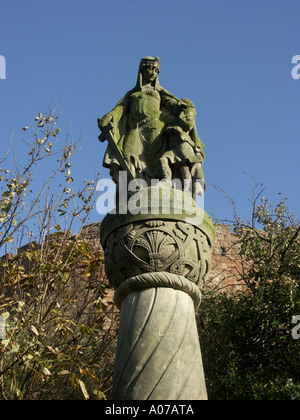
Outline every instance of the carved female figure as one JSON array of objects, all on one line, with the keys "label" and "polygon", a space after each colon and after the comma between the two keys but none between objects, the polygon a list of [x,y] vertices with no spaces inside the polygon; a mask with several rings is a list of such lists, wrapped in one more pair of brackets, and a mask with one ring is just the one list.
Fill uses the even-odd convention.
[{"label": "carved female figure", "polygon": [[[98,120],[99,129],[104,130],[107,125],[111,124],[113,132],[114,138],[128,165],[134,176],[148,180],[153,177],[158,176],[158,156],[162,148],[163,129],[172,117],[172,109],[176,106],[178,99],[169,92],[161,87],[158,81],[159,67],[159,58],[146,57],[141,59],[136,86],[124,96],[112,110],[102,118]],[[111,169],[111,172],[117,171],[120,165],[110,147],[108,147],[104,159],[103,165]]]},{"label": "carved female figure", "polygon": [[[140,62],[136,86],[125,95],[110,112],[103,117],[98,119],[99,128],[104,132],[109,127],[112,132],[114,142],[117,146],[117,152],[109,144],[104,157],[103,166],[109,168],[112,178],[117,182],[117,174],[122,168],[120,159],[126,162],[126,169],[131,172],[131,178],[145,179],[149,186],[151,179],[166,179],[171,180],[177,177],[181,180],[195,178],[203,178],[202,165],[204,159],[203,144],[198,136],[195,125],[196,112],[193,103],[187,99],[179,99],[160,86],[158,78],[160,68],[159,57],[143,57]],[[102,141],[106,137],[101,135]]]}]

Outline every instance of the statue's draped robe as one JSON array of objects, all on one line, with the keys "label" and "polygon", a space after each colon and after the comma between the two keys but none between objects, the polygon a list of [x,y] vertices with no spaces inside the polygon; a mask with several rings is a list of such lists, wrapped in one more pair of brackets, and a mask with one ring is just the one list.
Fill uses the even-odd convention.
[{"label": "statue's draped robe", "polygon": [[[137,83],[134,89],[128,92],[108,114],[112,116],[112,127],[113,137],[126,162],[134,168],[135,177],[145,178],[145,173],[151,178],[156,178],[161,179],[163,176],[160,165],[158,165],[159,158],[166,152],[170,163],[175,163],[185,160],[189,163],[194,163],[196,160],[196,155],[191,152],[191,145],[184,144],[184,137],[177,140],[183,144],[179,147],[182,151],[181,158],[177,152],[178,147],[172,147],[172,142],[166,134],[166,128],[173,126],[178,126],[178,117],[176,117],[176,108],[179,100],[173,95],[162,87],[156,82],[154,86],[145,88]],[[108,145],[103,162],[103,166],[115,170],[121,166],[112,150]],[[199,138],[195,126],[189,134],[190,139],[198,148],[202,150],[202,162],[204,159],[203,144]],[[184,150],[188,150],[188,156],[184,156]]]}]

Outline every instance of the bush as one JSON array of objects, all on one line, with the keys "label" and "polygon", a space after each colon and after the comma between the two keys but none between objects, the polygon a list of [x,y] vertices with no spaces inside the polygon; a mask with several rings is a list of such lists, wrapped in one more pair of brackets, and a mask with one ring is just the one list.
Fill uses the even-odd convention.
[{"label": "bush", "polygon": [[[104,280],[103,251],[93,249],[87,234],[88,230],[82,228],[86,222],[96,197],[95,192],[96,181],[85,181],[83,186],[76,190],[71,172],[70,158],[80,150],[79,142],[68,136],[64,146],[58,151],[60,130],[57,126],[59,118],[53,109],[46,115],[38,114],[32,126],[32,140],[25,140],[28,147],[28,161],[19,166],[16,162],[13,170],[5,169],[8,155],[2,158],[0,171],[2,187],[0,201],[0,223],[1,227],[0,248],[6,252],[0,261],[1,280],[0,285],[0,314],[6,325],[6,335],[0,342],[0,399],[105,399],[111,385],[112,367],[115,350],[116,324],[113,309],[104,301],[108,285]],[[33,193],[33,178],[44,179],[46,173],[37,174],[41,161],[44,168],[50,166],[52,171],[37,193]],[[75,224],[79,234],[72,234],[72,228]],[[29,127],[24,127],[26,134],[30,131]]]},{"label": "bush", "polygon": [[272,209],[267,199],[263,198],[258,206],[254,200],[252,223],[247,224],[236,218],[233,222],[234,228],[240,239],[240,279],[244,284],[244,291],[220,293],[207,289],[199,313],[198,324],[208,391],[209,399],[253,399],[257,400],[268,399],[292,400],[300,399],[300,376],[299,341],[292,336],[292,317],[300,314],[300,293],[299,289],[300,269],[300,254],[299,226],[289,212],[283,199]]}]

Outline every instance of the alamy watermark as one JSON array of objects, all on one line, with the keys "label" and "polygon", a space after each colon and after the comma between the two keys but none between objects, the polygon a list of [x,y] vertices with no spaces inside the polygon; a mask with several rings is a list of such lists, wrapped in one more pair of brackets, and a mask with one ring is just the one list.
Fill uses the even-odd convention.
[{"label": "alamy watermark", "polygon": [[[134,179],[127,183],[127,171],[120,171],[119,176],[118,189],[115,183],[110,179],[102,179],[98,182],[96,190],[100,192],[96,205],[97,212],[101,215],[109,214],[116,214],[116,192],[118,203],[118,214],[157,214],[158,208],[164,214],[184,214],[192,217],[199,214],[199,209],[203,214],[204,208],[204,179],[184,179],[182,183],[180,179],[166,180],[151,179],[150,189],[146,181],[142,179]],[[194,200],[190,199],[194,196]]]},{"label": "alamy watermark", "polygon": [[296,64],[292,69],[291,74],[293,79],[297,80],[300,79],[300,55],[295,55],[294,57],[293,55],[291,62],[293,63],[291,64]]},{"label": "alamy watermark", "polygon": [[5,317],[1,315],[0,318],[0,338],[1,340],[5,340],[6,338],[6,330],[5,319],[6,319]]},{"label": "alamy watermark", "polygon": [[300,315],[296,315],[292,317],[292,324],[296,324],[294,328],[293,328],[291,333],[294,340],[298,340],[300,337]]},{"label": "alamy watermark", "polygon": [[6,61],[4,56],[0,55],[0,79],[6,79]]}]

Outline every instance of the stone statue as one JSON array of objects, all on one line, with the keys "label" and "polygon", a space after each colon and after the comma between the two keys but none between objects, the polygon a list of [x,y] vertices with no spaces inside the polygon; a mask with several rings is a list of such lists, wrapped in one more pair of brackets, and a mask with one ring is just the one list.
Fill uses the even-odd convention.
[{"label": "stone statue", "polygon": [[161,87],[158,81],[158,76],[160,67],[159,58],[145,57],[141,59],[136,86],[125,95],[112,110],[102,118],[98,118],[98,126],[103,131],[99,137],[100,141],[110,140],[104,157],[103,166],[109,168],[111,176],[117,184],[119,171],[125,169],[132,179],[140,178],[146,181],[149,187],[152,179],[162,180],[189,179],[193,179],[193,194],[197,193],[195,186],[195,180],[200,179],[204,181],[202,166],[204,159],[204,145],[199,138],[195,124],[196,109],[189,99],[178,99],[168,91]]},{"label": "stone statue", "polygon": [[[210,256],[214,238],[213,222],[204,211],[197,208],[195,196],[204,192],[205,186],[202,166],[204,159],[204,146],[197,133],[195,122],[196,112],[194,105],[188,98],[178,99],[159,85],[158,78],[160,66],[158,57],[143,57],[140,63],[136,86],[126,94],[110,112],[98,120],[98,125],[102,132],[99,137],[100,141],[108,140],[108,146],[105,153],[103,165],[108,168],[113,179],[121,190],[121,173],[128,175],[128,182],[140,180],[135,191],[127,190],[124,201],[117,202],[115,211],[107,214],[101,223],[101,243],[104,249],[106,275],[115,292],[115,304],[121,310],[116,359],[113,382],[112,399],[133,400],[184,400],[207,399],[202,359],[194,312],[201,302],[201,293],[210,269]],[[140,202],[139,211],[128,211],[133,200],[137,195]],[[184,188],[186,180],[193,187],[187,190],[178,188],[177,179]]]}]

